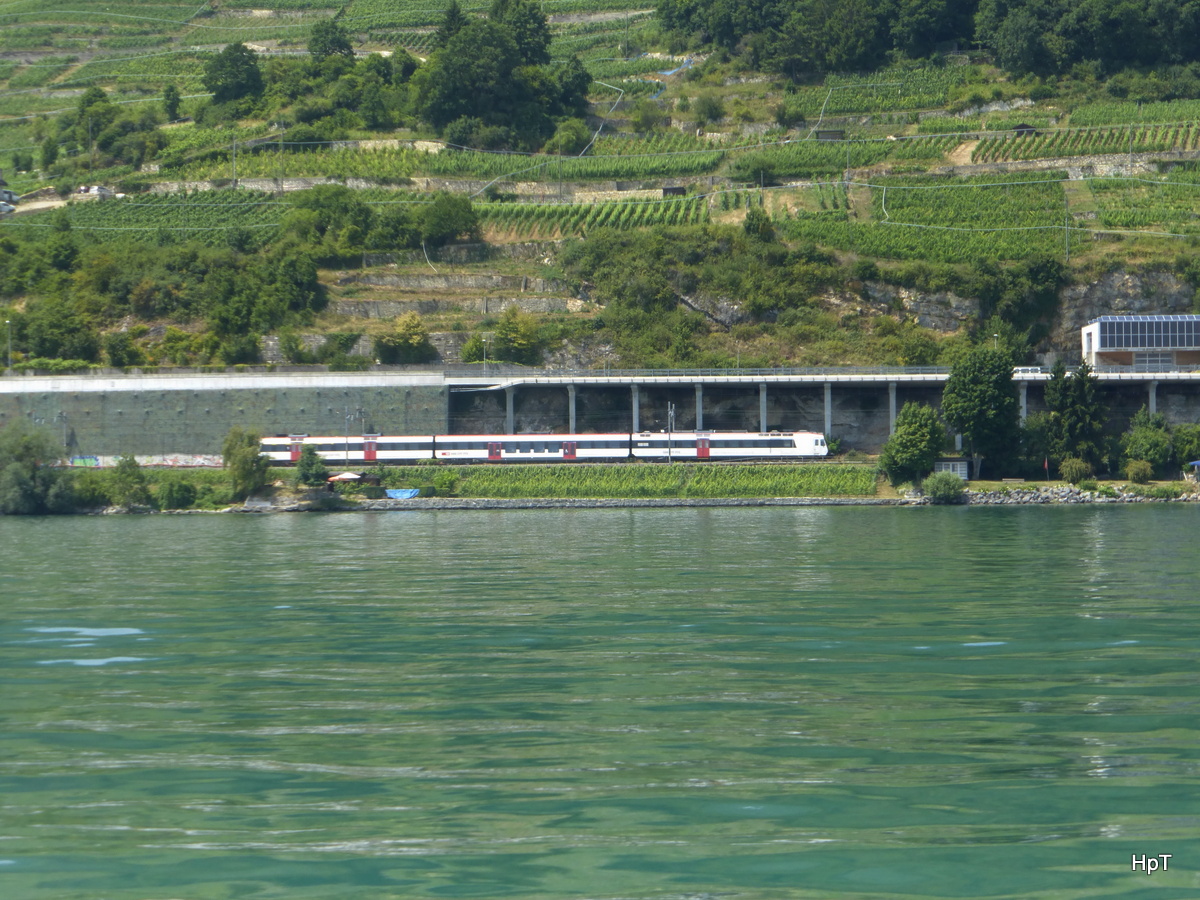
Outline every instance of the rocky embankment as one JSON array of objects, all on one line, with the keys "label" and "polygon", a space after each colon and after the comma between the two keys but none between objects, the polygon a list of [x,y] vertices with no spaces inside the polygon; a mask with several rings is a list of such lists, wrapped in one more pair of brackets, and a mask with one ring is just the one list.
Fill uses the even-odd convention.
[{"label": "rocky embankment", "polygon": [[1113,487],[1105,490],[1087,491],[1071,485],[1049,485],[1030,488],[1026,487],[988,491],[966,491],[967,503],[971,505],[1022,505],[1055,504],[1120,503],[1171,502],[1189,502],[1200,501],[1200,493],[1193,491],[1174,498],[1148,496],[1143,492],[1124,487]]}]

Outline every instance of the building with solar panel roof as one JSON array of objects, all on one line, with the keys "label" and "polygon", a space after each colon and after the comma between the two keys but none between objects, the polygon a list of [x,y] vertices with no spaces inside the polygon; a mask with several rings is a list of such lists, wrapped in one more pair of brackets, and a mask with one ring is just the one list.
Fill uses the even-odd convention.
[{"label": "building with solar panel roof", "polygon": [[1170,371],[1180,368],[1200,368],[1200,315],[1127,315],[1123,316],[1100,316],[1081,329],[1082,357],[1092,368],[1124,367],[1143,372]]}]

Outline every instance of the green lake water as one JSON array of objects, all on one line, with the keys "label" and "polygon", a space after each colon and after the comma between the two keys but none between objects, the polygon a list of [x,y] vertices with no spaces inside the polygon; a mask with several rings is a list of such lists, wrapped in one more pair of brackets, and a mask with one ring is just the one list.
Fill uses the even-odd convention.
[{"label": "green lake water", "polygon": [[[775,900],[800,897],[1184,898],[1200,896],[1200,506],[1045,508],[786,508],[0,519],[0,897],[10,900],[217,900],[232,898],[443,898]],[[1171,854],[1166,872],[1131,872],[1132,856]]]}]

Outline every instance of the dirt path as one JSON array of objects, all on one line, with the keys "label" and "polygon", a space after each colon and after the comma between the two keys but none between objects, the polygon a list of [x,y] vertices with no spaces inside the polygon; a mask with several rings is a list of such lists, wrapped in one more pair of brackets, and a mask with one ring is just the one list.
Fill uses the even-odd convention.
[{"label": "dirt path", "polygon": [[52,209],[58,208],[66,205],[69,201],[62,199],[56,199],[54,200],[38,200],[22,203],[14,210],[13,215],[29,214],[33,213],[42,212]]},{"label": "dirt path", "polygon": [[956,147],[947,155],[949,160],[952,164],[961,166],[970,165],[972,160],[972,155],[979,142],[977,139],[973,141],[966,141],[960,144]]}]

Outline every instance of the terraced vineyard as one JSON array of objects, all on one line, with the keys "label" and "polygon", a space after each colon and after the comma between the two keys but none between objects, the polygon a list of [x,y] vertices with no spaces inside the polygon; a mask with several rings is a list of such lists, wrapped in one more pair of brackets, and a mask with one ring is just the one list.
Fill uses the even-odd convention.
[{"label": "terraced vineyard", "polygon": [[708,204],[704,198],[681,198],[652,201],[637,201],[572,204],[477,204],[476,209],[485,225],[493,229],[501,229],[519,238],[549,238],[582,234],[600,227],[623,229],[662,225],[687,225],[702,224],[708,220]]},{"label": "terraced vineyard", "polygon": [[134,196],[70,204],[59,211],[13,218],[4,224],[6,228],[27,229],[51,229],[58,224],[60,216],[65,215],[72,229],[109,239],[119,239],[123,233],[136,240],[154,240],[166,236],[173,240],[193,240],[212,245],[228,244],[232,231],[244,231],[246,242],[255,243],[272,237],[281,217],[290,205],[271,195],[248,191],[209,192],[200,192]]},{"label": "terraced vineyard", "polygon": [[[973,178],[950,181],[926,178],[883,178],[870,185],[871,210],[851,210],[848,203],[807,202],[780,222],[788,236],[873,257],[961,262],[984,258],[1019,259],[1037,251],[1053,254],[1063,252],[1066,204],[1061,173],[1045,173],[1036,179]],[[1077,232],[1069,232],[1073,247],[1082,247],[1085,239]]]},{"label": "terraced vineyard", "polygon": [[979,163],[1108,154],[1158,152],[1174,150],[1195,150],[1200,148],[1200,122],[1111,128],[1053,129],[1029,135],[1006,134],[983,139],[976,147],[972,159]]},{"label": "terraced vineyard", "polygon": [[1107,228],[1194,235],[1200,233],[1200,173],[1193,169],[1179,169],[1160,179],[1143,178],[1093,179],[1088,183],[1098,208],[1100,225]]}]

